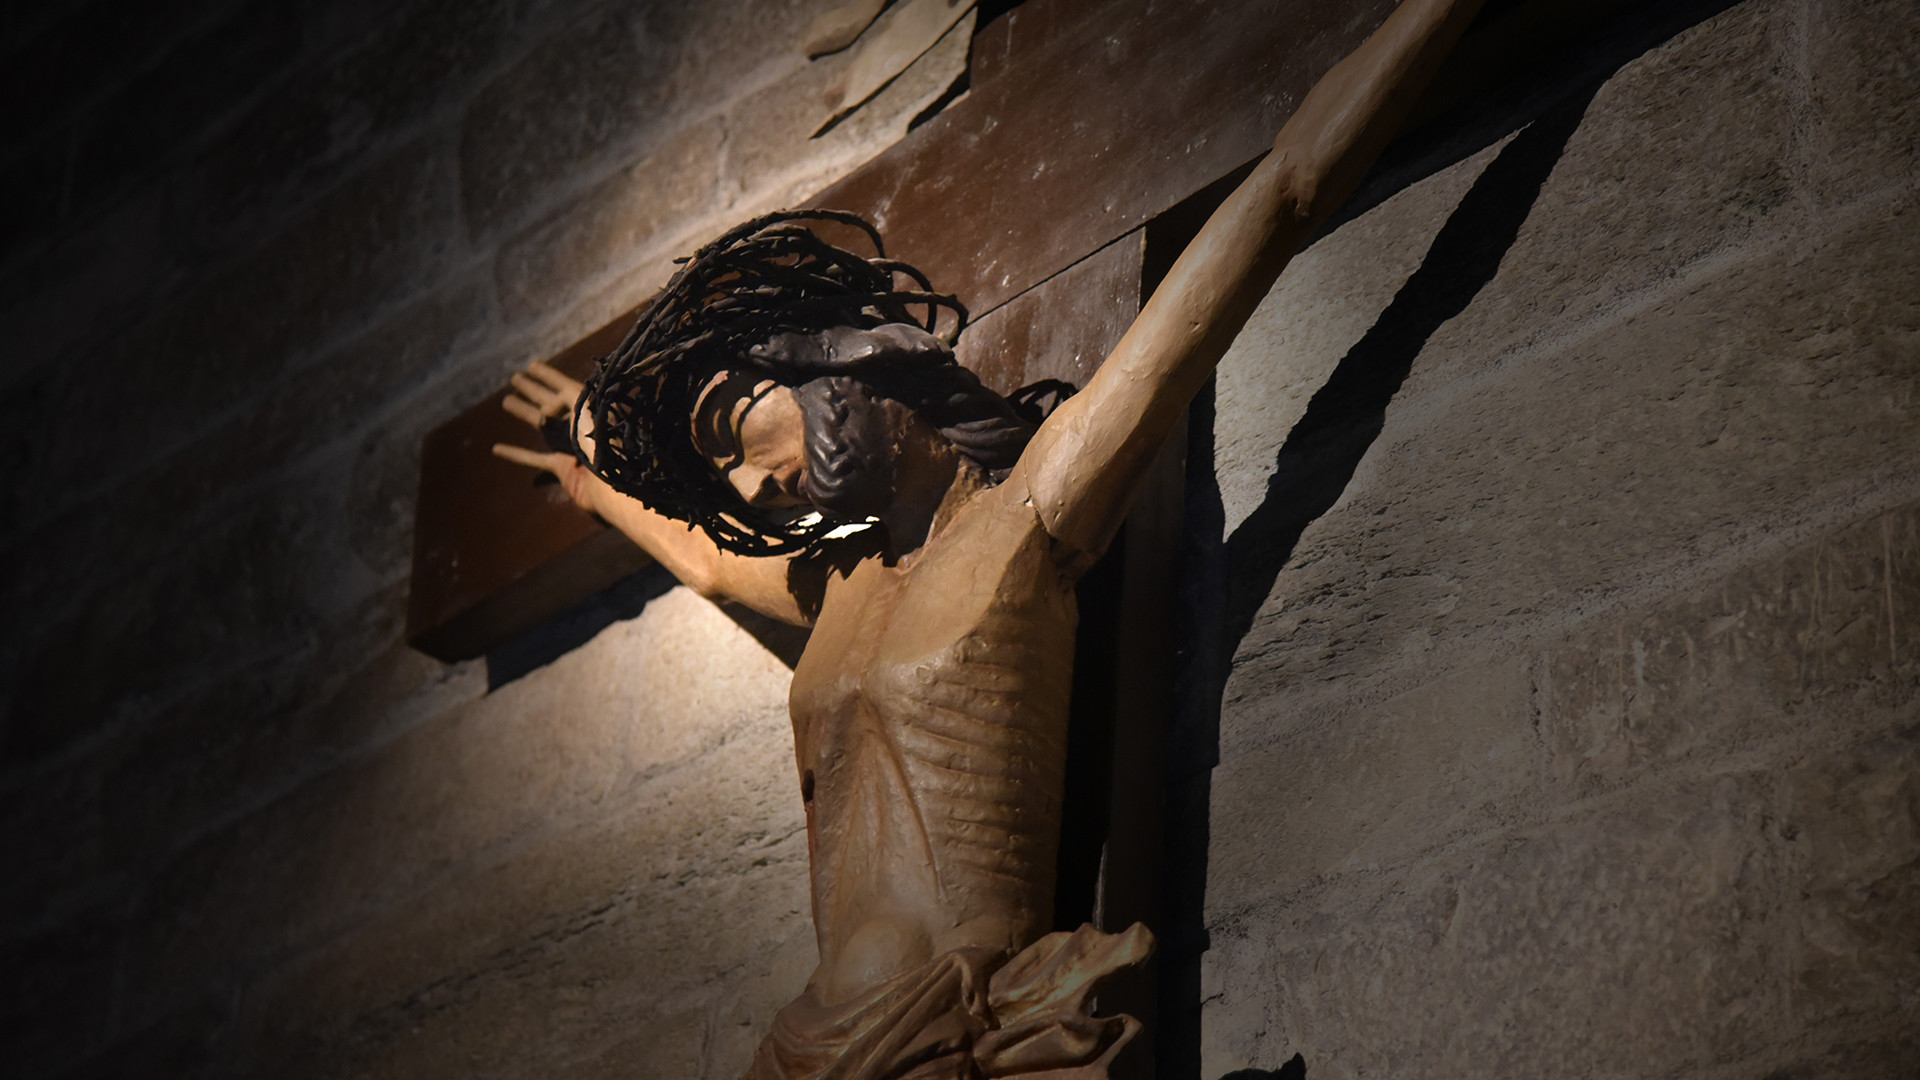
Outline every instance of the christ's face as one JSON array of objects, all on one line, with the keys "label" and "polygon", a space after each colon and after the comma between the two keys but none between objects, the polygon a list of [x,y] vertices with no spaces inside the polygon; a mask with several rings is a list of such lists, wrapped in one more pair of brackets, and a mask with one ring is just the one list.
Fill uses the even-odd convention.
[{"label": "christ's face", "polygon": [[806,494],[807,461],[804,418],[792,389],[770,379],[757,381],[735,374],[717,377],[702,396],[693,419],[696,443],[716,470],[750,506],[765,509],[791,508],[808,505]]}]

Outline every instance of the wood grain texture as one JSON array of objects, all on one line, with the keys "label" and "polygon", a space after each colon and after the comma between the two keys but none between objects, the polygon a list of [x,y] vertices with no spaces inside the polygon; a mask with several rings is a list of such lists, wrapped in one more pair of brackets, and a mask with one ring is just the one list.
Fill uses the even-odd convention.
[{"label": "wood grain texture", "polygon": [[1257,0],[1231,5],[1196,5],[1127,0],[1094,6],[1057,0],[1033,0],[982,31],[979,51],[987,70],[967,97],[872,162],[815,197],[811,205],[867,213],[881,229],[893,255],[914,263],[977,312],[988,311],[1182,200],[1200,187],[1261,154],[1315,80],[1358,44],[1394,6],[1384,0]]}]

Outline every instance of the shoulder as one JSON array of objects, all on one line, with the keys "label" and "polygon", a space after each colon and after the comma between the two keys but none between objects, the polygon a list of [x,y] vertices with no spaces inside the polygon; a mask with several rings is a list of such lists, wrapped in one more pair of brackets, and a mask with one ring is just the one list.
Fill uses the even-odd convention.
[{"label": "shoulder", "polygon": [[981,489],[970,497],[930,545],[954,551],[960,558],[983,565],[1001,563],[1021,550],[1042,558],[1057,571],[1064,572],[1068,581],[1076,580],[1095,559],[1067,549],[1052,536],[1036,507],[1024,470],[1016,466],[1004,481]]}]

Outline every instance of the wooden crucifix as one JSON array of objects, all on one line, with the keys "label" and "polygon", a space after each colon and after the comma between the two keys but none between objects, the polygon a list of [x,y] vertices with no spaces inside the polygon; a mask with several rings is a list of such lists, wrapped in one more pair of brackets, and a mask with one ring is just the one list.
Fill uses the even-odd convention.
[{"label": "wooden crucifix", "polygon": [[[1406,0],[1303,98],[1264,159],[1213,214],[1079,392],[1043,416],[955,361],[965,309],[921,270],[891,257],[869,222],[835,208],[858,184],[825,193],[816,209],[751,221],[702,249],[618,342],[582,347],[603,356],[584,383],[546,363],[517,378],[505,411],[532,425],[565,430],[569,449],[543,452],[503,443],[500,457],[551,472],[574,503],[596,513],[699,592],[811,630],[791,691],[799,789],[807,810],[819,967],[762,1044],[750,1077],[1103,1077],[1141,1026],[1127,1015],[1093,1016],[1091,996],[1106,979],[1147,959],[1153,939],[1145,927],[1051,931],[1077,619],[1073,586],[1111,544],[1198,388],[1287,261],[1356,186],[1479,8],[1478,0]],[[1043,310],[1001,317],[1001,342],[1045,324]],[[1111,257],[1137,285],[1140,265],[1123,245]]]}]

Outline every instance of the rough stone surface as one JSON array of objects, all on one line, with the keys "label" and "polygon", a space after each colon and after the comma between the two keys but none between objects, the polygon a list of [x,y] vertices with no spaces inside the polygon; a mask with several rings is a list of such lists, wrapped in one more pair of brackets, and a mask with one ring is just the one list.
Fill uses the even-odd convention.
[{"label": "rough stone surface", "polygon": [[1514,661],[1502,666],[1466,671],[1404,694],[1358,715],[1293,717],[1281,721],[1284,741],[1224,759],[1212,778],[1215,803],[1231,809],[1231,829],[1215,832],[1210,852],[1209,906],[1228,912],[1265,901],[1276,886],[1299,889],[1332,875],[1395,865],[1434,847],[1511,825],[1541,793],[1545,755],[1531,720],[1531,684],[1525,663]]},{"label": "rough stone surface", "polygon": [[[556,662],[490,691],[484,664],[445,667],[404,647],[403,626],[418,445],[426,430],[487,393],[531,354],[567,344],[599,306],[629,307],[663,279],[672,252],[809,182],[824,183],[886,146],[959,72],[955,66],[815,146],[785,126],[725,128],[742,97],[796,93],[820,76],[796,48],[819,3],[620,6],[588,0],[468,4],[418,3],[45,5],[6,14],[6,99],[32,103],[30,128],[0,158],[18,193],[0,218],[1,460],[12,478],[0,503],[0,596],[27,628],[0,639],[0,955],[15,974],[0,1005],[0,1044],[21,1076],[382,1075],[531,1074],[737,1076],[776,1008],[800,988],[814,962],[799,803],[784,708],[787,669],[705,601],[673,591]],[[723,184],[724,148],[802,165]]]},{"label": "rough stone surface", "polygon": [[125,202],[89,228],[63,238],[62,242],[11,268],[0,285],[0,333],[12,341],[37,344],[38,349],[12,348],[0,362],[0,384],[11,387],[32,363],[94,333],[103,325],[124,325],[129,309],[146,299],[172,269],[173,254],[166,245],[168,201],[160,192],[145,192]]},{"label": "rough stone surface", "polygon": [[[128,1006],[139,1012],[148,996],[164,999],[188,971],[218,969],[325,940],[364,914],[415,895],[448,873],[576,818],[599,816],[601,804],[752,717],[784,739],[784,667],[763,651],[752,664],[752,640],[709,605],[682,592],[676,602],[656,602],[639,620],[608,630],[595,646],[560,660],[549,683],[520,683],[421,723],[365,758],[337,769],[193,846],[158,881],[129,962]],[[767,800],[779,789],[757,779],[751,781]]]},{"label": "rough stone surface", "polygon": [[1278,454],[1318,388],[1379,317],[1413,271],[1449,213],[1497,151],[1497,146],[1412,186],[1294,258],[1238,336],[1216,370],[1215,406],[1223,420],[1216,426],[1213,453],[1227,536],[1261,503]]},{"label": "rough stone surface", "polygon": [[151,176],[179,147],[217,125],[281,71],[302,46],[303,20],[299,6],[273,3],[211,3],[189,1],[148,5],[108,3],[75,14],[26,51],[28,65],[14,73],[9,114],[37,120],[41,133],[23,142],[24,156],[11,171],[10,198],[0,219],[0,244],[30,246],[56,234],[59,228],[85,219]]},{"label": "rough stone surface", "polygon": [[1813,197],[1825,202],[1844,202],[1889,184],[1913,186],[1920,161],[1920,59],[1911,48],[1888,47],[1892,42],[1909,41],[1920,28],[1920,17],[1911,6],[1896,2],[1844,3],[1822,0],[1806,5],[1795,28],[1801,36],[1807,83],[1808,171]]},{"label": "rough stone surface", "polygon": [[[1552,617],[1623,587],[1644,583],[1764,534],[1760,510],[1788,522],[1849,486],[1897,479],[1897,461],[1920,452],[1912,386],[1920,333],[1920,269],[1903,243],[1874,240],[1913,231],[1920,204],[1904,197],[1812,234],[1793,235],[1726,268],[1712,280],[1687,281],[1647,307],[1557,349],[1443,381],[1416,370],[1337,506],[1307,531],[1241,652],[1267,659],[1243,667],[1231,695],[1249,699],[1309,676],[1320,681],[1360,675],[1444,649],[1472,630]],[[1460,352],[1445,350],[1438,366],[1464,363]]]},{"label": "rough stone surface", "polygon": [[738,100],[725,117],[728,144],[724,182],[737,199],[771,198],[774,205],[788,205],[825,186],[824,177],[840,175],[899,139],[911,121],[943,95],[965,73],[974,20],[970,13],[866,104],[824,134],[814,135],[830,114],[828,99],[854,58],[851,51],[817,60],[791,85],[777,85]]},{"label": "rough stone surface", "polygon": [[[665,237],[681,238],[687,231],[687,219],[710,207],[718,181],[720,148],[725,136],[717,123],[692,124],[640,163],[606,179],[547,221],[536,223],[504,245],[496,268],[505,317],[515,320],[538,317],[551,308],[558,292],[583,279],[592,279],[632,258],[634,252],[660,246]],[[685,241],[697,246],[703,238],[693,237]]]},{"label": "rough stone surface", "polygon": [[485,87],[469,108],[462,135],[461,162],[463,205],[471,230],[486,235],[535,200],[541,190],[568,181],[621,141],[642,138],[666,116],[670,90],[658,77],[668,58],[663,34],[654,24],[661,16],[638,9],[596,11],[547,41]]},{"label": "rough stone surface", "polygon": [[[404,148],[328,197],[271,245],[223,274],[191,302],[169,306],[153,321],[90,360],[87,369],[61,372],[55,390],[34,417],[37,456],[27,464],[58,461],[58,468],[36,468],[16,490],[16,497],[36,508],[68,504],[80,480],[92,486],[117,477],[150,454],[174,447],[203,423],[259,392],[287,370],[293,358],[365,317],[420,280],[450,269],[454,231],[453,166],[447,146],[435,140],[424,140]],[[90,428],[59,421],[73,414],[113,423],[119,439],[90,438]],[[178,400],[181,408],[155,409],[154,402]],[[125,454],[123,445],[142,447],[141,455]]]},{"label": "rough stone surface", "polygon": [[1209,979],[1222,996],[1208,1008],[1206,1075],[1303,1054],[1323,1076],[1581,1075],[1624,1078],[1679,1071],[1738,1057],[1778,1036],[1788,998],[1781,968],[1783,856],[1769,830],[1769,778],[1762,773],[1714,777],[1648,794],[1647,805],[1602,806],[1571,821],[1515,832],[1392,872],[1366,876],[1275,912],[1249,913],[1231,942],[1216,937]]},{"label": "rough stone surface", "polygon": [[[607,1026],[605,1016],[682,1012],[697,1001],[708,1014],[750,1005],[761,1025],[792,990],[777,957],[796,948],[811,954],[799,801],[792,789],[774,793],[760,780],[770,770],[792,767],[784,717],[772,710],[756,723],[630,787],[616,788],[573,824],[372,916],[361,931],[321,950],[264,993],[250,1058],[263,1064],[291,1059],[297,1047],[314,1075],[419,1075],[450,1055],[476,1054],[506,1069],[588,1057],[629,1037],[626,1025]],[[723,992],[710,984],[715,970],[735,973]],[[741,1070],[744,1060],[720,1062],[714,1076]],[[696,1020],[690,1040],[698,1051],[707,1025]],[[713,926],[718,911],[734,913],[740,921]]]},{"label": "rough stone surface", "polygon": [[[819,139],[827,97],[857,50],[807,62],[800,37],[832,0],[754,2],[97,0],[15,6],[0,17],[7,199],[0,220],[0,609],[0,965],[0,1054],[21,1077],[734,1077],[816,961],[781,664],[708,603],[673,589],[546,666],[495,686],[484,663],[444,666],[405,648],[403,626],[419,439],[531,357],[563,347],[649,296],[688,247],[745,216],[798,202],[898,140],[968,69],[972,21]],[[1305,1055],[1311,1076],[1909,1077],[1920,1062],[1910,1019],[1920,1007],[1919,493],[1920,209],[1915,7],[1895,0],[1745,0],[1694,24],[1613,72],[1572,119],[1478,146],[1325,237],[1293,265],[1219,373],[1211,433],[1220,502],[1202,514],[1238,624],[1221,651],[1210,729],[1167,804],[1203,838],[1170,852],[1170,894],[1194,895],[1192,922],[1166,926],[1166,976],[1201,1012],[1189,1046],[1163,1023],[1161,1076],[1212,1079]],[[1370,362],[1389,403],[1326,428],[1352,448],[1351,472],[1289,540],[1271,521],[1300,494],[1294,429],[1325,383]],[[1030,295],[985,316],[972,350],[1024,342],[1028,378],[1079,369],[1087,342],[1048,323],[1086,318]],[[999,81],[1015,34],[1060,33],[1072,4],[1033,0],[981,36]],[[1512,234],[1479,264],[1460,236]]]},{"label": "rough stone surface", "polygon": [[1908,729],[1800,763],[1787,773],[1787,799],[1780,832],[1791,844],[1793,879],[1799,898],[1789,951],[1791,1001],[1795,1019],[1808,1023],[1878,1016],[1909,1020],[1920,993],[1920,730]]},{"label": "rough stone surface", "polygon": [[[1627,63],[1593,93],[1545,170],[1517,182],[1525,132],[1423,180],[1328,235],[1290,268],[1221,368],[1212,416],[1224,605],[1247,613],[1219,678],[1217,757],[1207,786],[1204,941],[1196,987],[1204,1003],[1193,1063],[1207,1080],[1304,1056],[1312,1076],[1905,1077],[1920,1067],[1910,1021],[1919,998],[1915,759],[1920,689],[1913,614],[1920,609],[1920,489],[1913,482],[1920,333],[1911,51],[1868,44],[1916,29],[1911,8],[1758,1],[1734,5]],[[1410,338],[1407,328],[1475,263],[1449,235],[1490,228],[1487,194],[1523,218],[1455,310]],[[1288,535],[1273,503],[1315,493],[1289,471],[1309,452],[1351,468],[1322,514]],[[1348,458],[1289,440],[1320,407],[1319,438],[1352,448]],[[1392,379],[1373,414],[1355,380]]]},{"label": "rough stone surface", "polygon": [[1793,75],[1789,24],[1795,5],[1762,0],[1732,7],[1627,64],[1597,91],[1500,270],[1478,303],[1435,337],[1434,343],[1460,359],[1473,356],[1481,363],[1539,339],[1549,340],[1616,309],[1720,251],[1767,234],[1774,217],[1793,215],[1798,205],[1792,99],[1804,91]]},{"label": "rough stone surface", "polygon": [[1920,681],[1920,656],[1903,640],[1906,620],[1920,610],[1920,517],[1911,506],[1839,530],[1784,559],[1764,561],[1658,610],[1605,621],[1550,654],[1541,710],[1555,778],[1583,794],[1619,786],[1667,763],[1721,754],[1802,735],[1806,721],[1819,717],[1830,732],[1880,722],[1911,704]]},{"label": "rough stone surface", "polygon": [[243,232],[272,204],[296,200],[324,184],[463,92],[511,46],[515,19],[514,5],[503,0],[430,0],[406,5],[333,60],[277,86],[237,122],[234,133],[205,150],[180,185],[195,203],[194,227],[203,242]]}]

